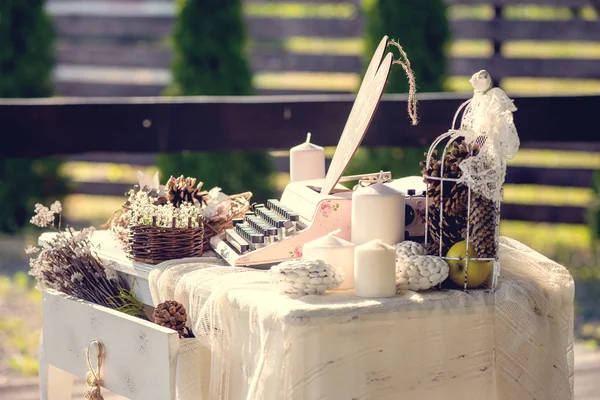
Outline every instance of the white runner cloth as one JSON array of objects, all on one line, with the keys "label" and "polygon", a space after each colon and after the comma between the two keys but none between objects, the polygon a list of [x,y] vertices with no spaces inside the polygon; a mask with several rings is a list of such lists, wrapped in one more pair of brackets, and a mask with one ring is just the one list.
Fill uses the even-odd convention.
[{"label": "white runner cloth", "polygon": [[172,298],[184,304],[197,340],[187,342],[178,367],[178,398],[182,400],[355,399],[470,399],[474,400],[573,399],[573,313],[574,283],[566,269],[514,240],[502,238],[500,244],[501,277],[496,293],[451,291],[405,292],[390,299],[362,299],[354,297],[351,291],[333,293],[323,296],[292,297],[279,293],[276,286],[269,284],[267,272],[221,266],[199,261],[167,262],[150,272],[149,282],[154,303]]}]

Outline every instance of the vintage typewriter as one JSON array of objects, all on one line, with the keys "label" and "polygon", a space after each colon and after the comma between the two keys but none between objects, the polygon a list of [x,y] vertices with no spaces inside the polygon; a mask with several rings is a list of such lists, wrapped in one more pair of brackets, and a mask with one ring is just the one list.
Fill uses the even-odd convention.
[{"label": "vintage typewriter", "polygon": [[[363,80],[325,179],[311,181],[293,182],[287,185],[280,200],[270,200],[263,204],[255,204],[243,219],[233,220],[233,227],[210,239],[211,247],[231,265],[258,268],[266,268],[288,259],[301,257],[304,244],[339,229],[337,236],[350,241],[352,190],[340,184],[346,182],[357,181],[361,184],[366,184],[377,179],[380,173],[367,174],[354,176],[341,176],[362,141],[380,101],[393,61],[392,53],[384,54],[389,41],[385,36],[374,55]],[[420,233],[417,219],[406,226],[412,226],[410,235]],[[418,195],[406,200],[408,204],[419,199]],[[391,172],[383,175],[384,180],[391,181]],[[420,195],[420,188],[413,188]]]}]

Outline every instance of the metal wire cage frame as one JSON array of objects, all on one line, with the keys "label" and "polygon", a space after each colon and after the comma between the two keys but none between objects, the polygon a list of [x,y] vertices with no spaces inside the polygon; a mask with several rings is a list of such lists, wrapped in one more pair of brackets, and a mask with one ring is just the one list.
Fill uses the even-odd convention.
[{"label": "metal wire cage frame", "polygon": [[[494,240],[495,242],[495,254],[491,257],[469,257],[470,235],[470,226],[472,189],[464,182],[459,182],[468,188],[467,203],[466,248],[465,258],[447,257],[443,252],[443,243],[444,201],[444,182],[450,182],[459,183],[458,178],[448,178],[444,177],[444,162],[440,162],[440,175],[437,177],[423,174],[424,179],[440,181],[440,192],[439,245],[438,256],[445,260],[465,261],[465,277],[463,287],[464,292],[468,290],[467,285],[469,262],[475,261],[488,262],[492,263],[491,273],[484,286],[492,292],[496,290],[500,269],[500,264],[498,260],[498,256],[500,211],[501,202],[493,202],[496,208]],[[471,98],[462,104],[456,111],[452,124],[451,129],[434,140],[431,145],[427,154],[425,171],[429,171],[431,158],[435,149],[445,140],[447,139],[442,156],[442,160],[452,143],[460,138],[465,136],[466,131],[455,128],[457,119],[461,112],[465,113],[470,109]],[[429,237],[429,208],[431,204],[429,198],[429,190],[426,191],[425,224],[425,245],[427,248]],[[482,142],[476,141],[480,146],[485,146],[485,141]]]}]

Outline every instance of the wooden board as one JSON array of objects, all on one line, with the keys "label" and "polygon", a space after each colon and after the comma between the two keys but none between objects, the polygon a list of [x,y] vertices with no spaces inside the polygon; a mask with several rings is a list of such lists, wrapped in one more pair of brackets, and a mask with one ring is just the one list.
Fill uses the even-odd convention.
[{"label": "wooden board", "polygon": [[44,356],[47,362],[78,377],[84,378],[89,369],[86,361],[85,350],[93,340],[98,339],[104,344],[106,354],[102,371],[103,386],[110,391],[121,394],[133,400],[160,399],[174,399],[175,390],[174,386],[177,354],[179,347],[179,340],[177,332],[137,318],[87,302],[70,298],[53,290],[43,291],[42,303]]},{"label": "wooden board", "polygon": [[464,58],[451,60],[450,66],[450,70],[452,74],[463,76],[471,76],[473,73],[483,69],[487,70],[492,76],[499,77],[522,77],[545,78],[593,79],[600,79],[600,68],[598,60],[588,59],[539,59],[507,58],[496,57],[492,59],[484,58]]},{"label": "wooden board", "polygon": [[[71,38],[105,38],[125,40],[159,40],[170,35],[174,26],[174,19],[170,16],[146,16],[80,15],[55,15],[53,19],[55,28],[60,37]],[[246,20],[246,25],[250,36],[256,39],[267,39],[276,40],[298,36],[315,36],[337,38],[359,37],[363,32],[363,24],[358,20],[314,18],[289,18],[283,19],[277,18],[253,17]]]},{"label": "wooden board", "polygon": [[[195,97],[73,99],[20,100],[8,99],[0,100],[0,124],[5,132],[12,132],[0,148],[0,157],[17,157],[102,152],[151,153],[188,150],[202,151],[247,149],[288,149],[305,140],[306,132],[310,131],[319,136],[319,145],[332,146],[337,144],[355,99],[353,95],[311,96]],[[522,143],[543,140],[549,142],[599,142],[597,132],[590,128],[597,124],[596,115],[600,105],[600,96],[515,97],[515,103],[519,109],[514,116]],[[421,123],[416,126],[398,122],[400,113],[404,119],[407,95],[385,95],[362,146],[427,146],[440,134],[448,130],[456,109],[468,95],[450,94],[419,94]],[[146,128],[142,123],[146,120],[152,121],[151,127]],[[219,132],[219,140],[208,140],[215,133]]]},{"label": "wooden board", "polygon": [[338,182],[361,143],[369,127],[377,109],[389,75],[393,59],[393,54],[389,53],[384,57],[384,53],[388,43],[388,39],[386,35],[381,41],[372,58],[365,73],[364,77],[346,123],[339,140],[321,191],[321,195],[328,195]]},{"label": "wooden board", "polygon": [[[76,65],[111,66],[157,68],[170,68],[172,61],[173,55],[171,50],[159,44],[129,44],[61,41],[57,47],[57,60],[59,64]],[[345,72],[358,73],[362,67],[362,59],[357,56],[290,53],[281,48],[265,48],[257,47],[250,54],[250,62],[254,71],[299,71],[344,73]]]},{"label": "wooden board", "polygon": [[450,21],[453,38],[458,39],[486,39],[494,41],[525,40],[535,41],[539,40],[582,41],[600,41],[600,23],[596,21],[576,20],[578,19],[566,20],[543,21],[537,20],[515,20],[497,19],[488,21],[476,20],[456,20]]}]

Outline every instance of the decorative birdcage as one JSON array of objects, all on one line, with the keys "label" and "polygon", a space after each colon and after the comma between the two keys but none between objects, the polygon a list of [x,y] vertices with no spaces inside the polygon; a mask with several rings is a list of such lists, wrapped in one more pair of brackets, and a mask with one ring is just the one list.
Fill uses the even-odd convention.
[{"label": "decorative birdcage", "polygon": [[[464,282],[457,282],[465,290],[482,286],[495,291],[500,271],[498,259],[498,248],[500,213],[502,189],[506,172],[506,161],[514,156],[519,146],[519,140],[512,118],[512,112],[517,111],[512,102],[501,89],[491,87],[491,77],[485,70],[473,75],[470,81],[474,88],[474,95],[458,108],[449,131],[441,135],[431,144],[424,163],[423,177],[427,185],[425,219],[425,244],[429,254],[438,256],[459,268],[461,280],[464,271]],[[462,111],[460,126],[456,127],[457,119]],[[443,149],[439,158],[436,158],[438,148]],[[469,279],[469,264],[472,270]]]}]

